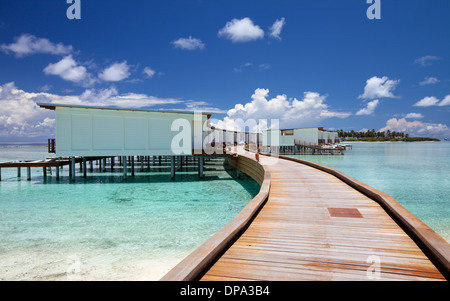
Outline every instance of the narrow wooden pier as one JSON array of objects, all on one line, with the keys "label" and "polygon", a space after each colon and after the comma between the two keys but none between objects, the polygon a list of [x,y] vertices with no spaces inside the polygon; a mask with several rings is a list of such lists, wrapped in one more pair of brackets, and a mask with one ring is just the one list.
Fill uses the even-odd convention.
[{"label": "narrow wooden pier", "polygon": [[[354,179],[355,186],[323,170],[290,160],[261,156],[261,162],[266,172],[262,189],[267,192],[266,203],[257,200],[261,207],[253,218],[249,218],[237,236],[236,226],[227,226],[196,250],[167,274],[162,280],[200,280],[205,281],[228,280],[282,280],[291,281],[314,280],[445,280],[449,273],[450,246],[447,242],[391,198]],[[384,199],[377,200],[376,196],[370,197],[371,192]],[[246,158],[243,167],[251,165]],[[271,189],[266,189],[269,180]]]}]

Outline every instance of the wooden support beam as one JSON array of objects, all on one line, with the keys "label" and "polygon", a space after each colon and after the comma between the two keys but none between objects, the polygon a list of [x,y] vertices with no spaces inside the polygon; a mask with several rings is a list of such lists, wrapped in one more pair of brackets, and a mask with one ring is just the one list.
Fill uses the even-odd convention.
[{"label": "wooden support beam", "polygon": [[17,177],[20,178],[21,176],[21,168],[19,167],[17,167]]},{"label": "wooden support beam", "polygon": [[59,182],[60,176],[60,167],[58,166],[56,166],[56,180],[58,180]]},{"label": "wooden support beam", "polygon": [[27,181],[31,181],[31,167],[27,167]]},{"label": "wooden support beam", "polygon": [[87,176],[87,164],[86,157],[83,157],[82,166],[83,164],[83,177],[86,178]]},{"label": "wooden support beam", "polygon": [[127,160],[126,156],[122,156],[123,170],[123,176],[125,180],[127,177]]},{"label": "wooden support beam", "polygon": [[76,173],[75,168],[75,164],[76,160],[74,156],[72,156],[71,159],[71,171],[72,169],[71,177],[71,181],[74,181],[75,179],[75,175]]},{"label": "wooden support beam", "polygon": [[131,175],[133,176],[135,175],[134,156],[131,156]]},{"label": "wooden support beam", "polygon": [[199,157],[199,174],[201,179],[203,179],[204,167],[204,157]]},{"label": "wooden support beam", "polygon": [[175,177],[175,156],[171,156],[171,179],[173,180]]}]

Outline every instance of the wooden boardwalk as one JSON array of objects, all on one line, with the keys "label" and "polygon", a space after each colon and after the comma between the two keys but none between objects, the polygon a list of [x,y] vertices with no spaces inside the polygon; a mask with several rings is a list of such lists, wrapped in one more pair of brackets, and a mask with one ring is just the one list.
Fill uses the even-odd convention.
[{"label": "wooden boardwalk", "polygon": [[279,159],[261,156],[261,162],[270,172],[271,181],[270,192],[267,202],[246,230],[240,236],[199,278],[206,281],[221,280],[281,280],[285,281],[320,280],[446,280],[441,273],[419,247],[378,203],[330,174],[309,166],[286,160]]}]

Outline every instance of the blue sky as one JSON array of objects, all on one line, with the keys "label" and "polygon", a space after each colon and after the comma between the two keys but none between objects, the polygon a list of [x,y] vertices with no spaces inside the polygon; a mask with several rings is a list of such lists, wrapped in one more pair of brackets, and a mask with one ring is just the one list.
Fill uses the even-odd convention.
[{"label": "blue sky", "polygon": [[119,1],[81,0],[81,19],[68,20],[66,12],[70,5],[64,0],[1,0],[0,6],[0,141],[43,141],[53,135],[54,121],[53,112],[36,108],[36,102],[72,103],[76,104],[212,111],[215,124],[223,126],[233,126],[233,119],[279,119],[282,128],[321,126],[332,129],[357,130],[371,129],[404,131],[414,136],[450,137],[450,34],[450,2],[446,0],[381,0],[381,19],[368,20],[366,12],[371,5],[364,0],[266,1],[188,1]]}]

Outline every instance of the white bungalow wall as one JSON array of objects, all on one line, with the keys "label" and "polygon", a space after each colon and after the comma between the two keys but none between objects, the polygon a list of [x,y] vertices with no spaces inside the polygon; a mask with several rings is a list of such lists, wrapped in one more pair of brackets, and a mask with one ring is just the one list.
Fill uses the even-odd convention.
[{"label": "white bungalow wall", "polygon": [[[114,110],[56,107],[55,111],[56,121],[56,155],[61,156],[128,156],[151,155],[190,155],[192,151],[194,114],[190,114],[166,112],[156,112],[136,111]],[[184,131],[190,131],[189,139],[182,139],[173,146],[172,139]],[[176,127],[175,131],[171,130],[172,123],[177,119],[185,120],[182,128]],[[206,115],[202,115],[202,122],[206,121]],[[189,148],[189,153],[182,152]],[[202,132],[202,140],[204,135]]]},{"label": "white bungalow wall", "polygon": [[294,132],[294,137],[295,141],[299,144],[306,145],[316,145],[318,144],[319,134],[319,129],[317,128],[304,128],[300,129],[295,129]]}]

